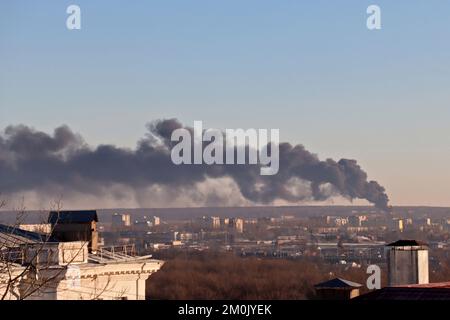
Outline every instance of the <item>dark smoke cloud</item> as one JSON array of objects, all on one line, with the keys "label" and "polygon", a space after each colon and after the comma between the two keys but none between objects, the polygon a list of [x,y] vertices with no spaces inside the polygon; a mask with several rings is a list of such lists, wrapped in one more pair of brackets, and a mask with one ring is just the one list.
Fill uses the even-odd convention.
[{"label": "dark smoke cloud", "polygon": [[234,180],[244,198],[256,203],[269,204],[276,200],[295,202],[315,200],[320,201],[339,195],[349,199],[365,199],[381,209],[387,209],[388,199],[384,188],[374,181],[367,181],[367,175],[360,167],[355,160],[343,159],[336,161],[329,159],[322,161],[315,155],[306,150],[302,145],[280,144],[280,168],[278,174],[271,176],[260,176],[260,165],[174,165],[171,160],[170,151],[173,144],[170,140],[172,131],[183,126],[175,119],[151,122],[148,126],[148,134],[140,141],[134,150],[107,145],[101,145],[95,148],[89,147],[80,136],[74,133],[66,126],[56,128],[52,136],[23,125],[7,127],[0,136],[0,193],[7,194],[33,190],[44,191],[56,185],[66,190],[95,195],[100,189],[117,184],[130,187],[136,190],[158,185],[179,190],[194,188],[197,183],[210,179],[228,177]]}]

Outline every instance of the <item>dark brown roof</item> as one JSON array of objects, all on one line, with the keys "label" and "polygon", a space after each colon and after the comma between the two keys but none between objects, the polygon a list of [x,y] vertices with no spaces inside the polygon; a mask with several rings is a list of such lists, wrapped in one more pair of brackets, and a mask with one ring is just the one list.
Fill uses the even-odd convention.
[{"label": "dark brown roof", "polygon": [[23,244],[32,243],[53,242],[56,240],[52,237],[49,237],[43,234],[42,234],[21,229],[14,226],[9,226],[0,224],[0,241],[1,247],[17,247]]},{"label": "dark brown roof", "polygon": [[403,285],[397,287],[415,288],[450,288],[450,281],[445,282],[430,283],[424,284],[417,284]]},{"label": "dark brown roof", "polygon": [[442,287],[387,287],[365,294],[353,299],[360,300],[412,300],[416,301],[421,300],[450,300],[450,288]]},{"label": "dark brown roof", "polygon": [[339,278],[334,278],[334,279],[324,282],[315,285],[314,287],[319,289],[332,288],[350,288],[348,289],[358,288],[362,286],[361,284],[347,280]]},{"label": "dark brown roof", "polygon": [[423,242],[415,240],[400,240],[396,241],[387,245],[388,246],[394,247],[399,246],[426,246],[427,244]]}]

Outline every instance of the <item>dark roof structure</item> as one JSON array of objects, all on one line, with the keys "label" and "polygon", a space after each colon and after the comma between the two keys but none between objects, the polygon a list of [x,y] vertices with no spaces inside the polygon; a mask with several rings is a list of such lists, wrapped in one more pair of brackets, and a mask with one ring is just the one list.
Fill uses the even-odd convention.
[{"label": "dark roof structure", "polygon": [[450,287],[440,286],[433,287],[433,286],[424,287],[418,286],[405,286],[403,287],[386,287],[354,298],[354,300],[403,300],[407,301],[432,300],[445,300],[450,301]]},{"label": "dark roof structure", "polygon": [[89,223],[93,221],[98,222],[97,210],[81,210],[79,211],[50,211],[48,218],[48,223],[55,224],[78,223]]},{"label": "dark roof structure", "polygon": [[53,238],[46,235],[34,232],[28,231],[11,226],[0,224],[0,242],[3,246],[8,247],[17,247],[23,244],[31,243],[50,242],[56,241]]},{"label": "dark roof structure", "polygon": [[321,283],[315,285],[314,287],[317,289],[351,289],[360,288],[362,285],[358,283],[343,279],[339,278],[334,278],[334,279]]},{"label": "dark roof structure", "polygon": [[412,246],[427,246],[427,244],[426,243],[415,240],[399,240],[397,241],[396,241],[387,245],[387,246],[391,247],[395,247]]}]

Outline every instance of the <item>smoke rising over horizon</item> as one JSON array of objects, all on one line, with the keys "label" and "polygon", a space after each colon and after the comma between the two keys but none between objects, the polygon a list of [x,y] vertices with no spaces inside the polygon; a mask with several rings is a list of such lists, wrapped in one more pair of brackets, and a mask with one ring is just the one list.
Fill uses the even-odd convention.
[{"label": "smoke rising over horizon", "polygon": [[356,160],[346,159],[335,160],[327,159],[323,161],[300,145],[292,145],[286,142],[279,145],[279,173],[273,176],[260,176],[260,165],[174,165],[171,160],[171,148],[174,143],[170,141],[171,134],[175,129],[184,127],[177,119],[154,121],[147,125],[148,133],[137,144],[135,149],[121,148],[111,145],[89,146],[80,135],[75,133],[67,126],[61,126],[55,129],[52,135],[36,130],[24,125],[8,126],[0,135],[0,194],[11,195],[31,192],[43,197],[63,195],[81,201],[98,197],[119,204],[131,195],[138,203],[154,203],[161,204],[184,203],[190,205],[202,205],[271,204],[281,201],[293,204],[315,201],[323,201],[338,196],[351,200],[364,199],[383,210],[388,209],[388,198],[383,187],[375,181],[368,181],[367,175],[358,164]]}]

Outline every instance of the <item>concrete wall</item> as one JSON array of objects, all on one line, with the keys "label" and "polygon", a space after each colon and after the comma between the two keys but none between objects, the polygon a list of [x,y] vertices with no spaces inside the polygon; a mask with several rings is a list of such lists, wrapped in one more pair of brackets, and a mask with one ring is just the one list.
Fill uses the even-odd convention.
[{"label": "concrete wall", "polygon": [[56,300],[91,300],[95,299],[100,300],[120,300],[124,299],[129,300],[145,300],[145,281],[149,275],[143,276],[135,274],[129,275],[103,275],[93,278],[81,279],[78,281],[74,281],[65,279],[60,282],[57,288]]},{"label": "concrete wall", "polygon": [[89,241],[89,252],[94,252],[98,250],[98,238],[97,225],[95,221],[88,223],[60,223],[53,226],[53,234],[58,240],[62,242],[75,241]]},{"label": "concrete wall", "polygon": [[389,286],[394,286],[412,284],[421,284],[428,283],[428,250],[423,249],[419,249],[399,247],[393,247],[388,249],[388,278]]},{"label": "concrete wall", "polygon": [[34,244],[28,244],[22,247],[23,253],[24,263],[32,263],[40,266],[61,265],[74,264],[87,263],[88,257],[88,253],[87,242],[82,242],[77,241],[73,242],[47,243],[44,245],[40,243]]},{"label": "concrete wall", "polygon": [[419,267],[418,274],[418,283],[421,284],[425,284],[429,283],[429,268],[428,259],[429,261],[428,254],[428,250],[422,250],[418,251],[418,263]]},{"label": "concrete wall", "polygon": [[[130,262],[119,262],[104,264],[100,264],[88,263],[84,264],[54,267],[40,270],[37,279],[33,272],[27,272],[25,276],[21,278],[16,287],[11,287],[5,299],[12,300],[17,300],[26,296],[26,300],[91,300],[95,299],[108,300],[144,300],[146,281],[152,274],[160,269],[164,262],[157,260],[141,260]],[[4,275],[0,275],[0,295],[4,294],[6,287],[6,279]],[[18,275],[24,267],[19,267],[14,270]]]}]

